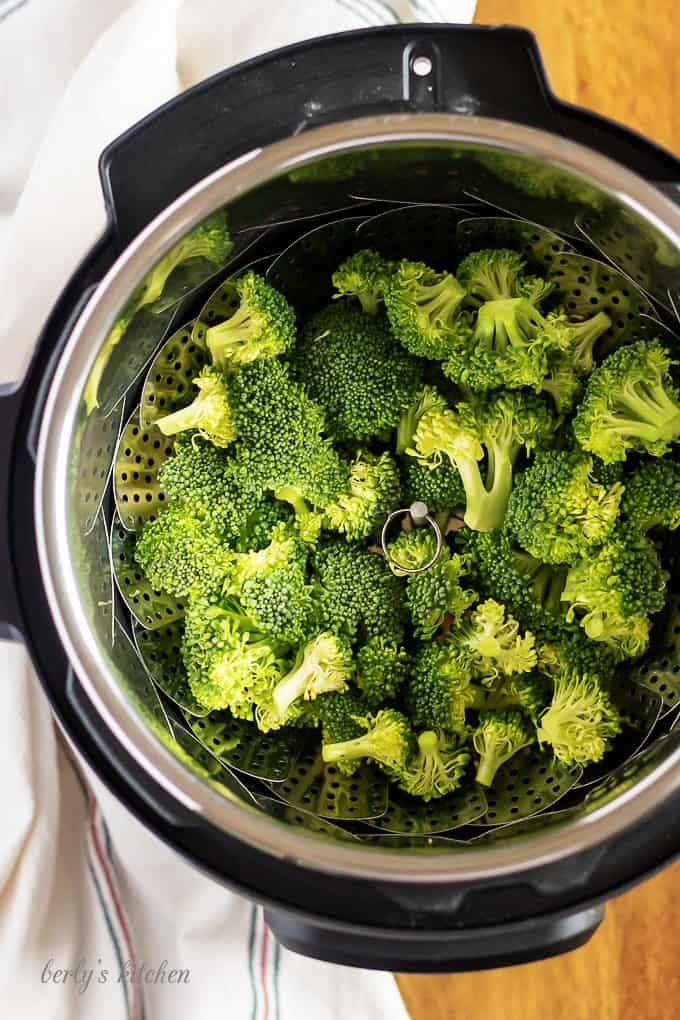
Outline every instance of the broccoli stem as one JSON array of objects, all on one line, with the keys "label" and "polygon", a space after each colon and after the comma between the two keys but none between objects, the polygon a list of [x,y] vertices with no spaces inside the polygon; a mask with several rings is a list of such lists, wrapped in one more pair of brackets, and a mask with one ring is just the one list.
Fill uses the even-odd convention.
[{"label": "broccoli stem", "polygon": [[220,359],[224,359],[233,348],[244,343],[257,338],[258,332],[257,326],[252,317],[252,313],[245,303],[241,303],[233,314],[223,322],[209,328],[206,335],[209,348],[214,360],[219,363]]},{"label": "broccoli stem", "polygon": [[462,480],[466,497],[465,524],[476,531],[489,531],[502,526],[510,497],[512,486],[512,463],[507,450],[502,444],[490,442],[488,446],[487,483],[483,482],[478,462],[471,458],[458,455],[453,458]]},{"label": "broccoli stem", "polygon": [[631,417],[627,420],[614,420],[614,430],[620,433],[626,433],[646,440],[653,441],[660,438],[669,440],[675,437],[680,429],[680,406],[667,393],[663,386],[657,385],[651,387],[642,383],[624,387],[621,392],[619,401]]},{"label": "broccoli stem", "polygon": [[432,323],[438,323],[446,326],[450,325],[455,316],[464,295],[464,291],[450,274],[438,283],[430,286],[418,285],[416,301],[420,310],[427,315]]},{"label": "broccoli stem", "polygon": [[168,437],[189,429],[201,429],[206,418],[211,413],[212,405],[215,399],[212,394],[203,398],[199,396],[189,405],[159,419],[157,424],[162,433]]},{"label": "broccoli stem", "polygon": [[489,750],[487,750],[481,755],[476,774],[476,781],[482,785],[489,787],[491,786],[498,770],[503,762],[501,758],[495,753]]},{"label": "broccoli stem", "polygon": [[311,701],[321,694],[344,691],[347,686],[346,682],[334,673],[329,674],[324,670],[304,660],[301,665],[286,676],[275,686],[272,698],[279,719],[284,719],[288,710],[293,703],[301,697]]},{"label": "broccoli stem", "polygon": [[360,302],[363,312],[368,315],[375,317],[378,313],[380,305],[380,299],[375,290],[368,289],[357,292],[357,297]]},{"label": "broccoli stem", "polygon": [[326,763],[332,763],[342,759],[352,760],[365,757],[371,757],[375,748],[373,736],[373,730],[369,732],[351,740],[323,745],[323,758]]}]

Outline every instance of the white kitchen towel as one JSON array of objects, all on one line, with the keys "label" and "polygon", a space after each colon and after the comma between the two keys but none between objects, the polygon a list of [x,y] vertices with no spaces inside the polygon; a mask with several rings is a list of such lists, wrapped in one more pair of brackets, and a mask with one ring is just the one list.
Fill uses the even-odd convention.
[{"label": "white kitchen towel", "polygon": [[[407,1015],[391,976],[345,969],[299,958],[278,946],[264,927],[261,911],[197,872],[142,827],[72,756],[58,737],[46,702],[21,646],[0,642],[0,674],[4,697],[0,723],[0,771],[5,799],[0,826],[0,1016],[41,1020],[117,1020],[127,1017],[168,1020],[225,1016],[230,1020],[401,1020]],[[104,227],[104,213],[97,172],[98,153],[111,139],[172,95],[221,68],[280,45],[328,32],[401,21],[470,21],[476,0],[177,0],[0,0],[0,343],[3,381],[20,377],[42,323],[66,279]]]}]

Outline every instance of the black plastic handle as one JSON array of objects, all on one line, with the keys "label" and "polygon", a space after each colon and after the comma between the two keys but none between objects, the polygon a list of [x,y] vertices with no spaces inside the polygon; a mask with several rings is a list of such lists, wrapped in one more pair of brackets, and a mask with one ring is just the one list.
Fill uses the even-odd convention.
[{"label": "black plastic handle", "polygon": [[[222,72],[177,97],[115,140],[102,154],[100,168],[107,204],[122,247],[168,204],[202,178],[243,153],[316,125],[376,113],[411,111],[445,111],[502,118],[542,126],[553,123],[550,93],[535,40],[529,32],[512,27],[404,25],[338,34],[310,40],[272,52]],[[421,77],[416,71],[424,59],[430,62],[431,73]]]},{"label": "black plastic handle", "polygon": [[[18,424],[23,398],[23,390],[21,384],[14,382],[0,385],[0,639],[20,640],[22,634],[21,617],[15,583],[15,545],[11,538],[12,530],[10,518],[10,489],[12,482],[12,469]],[[26,527],[33,526],[30,519],[25,522]]]},{"label": "black plastic handle", "polygon": [[586,943],[597,929],[604,916],[604,907],[597,905],[575,912],[561,912],[492,927],[443,932],[425,932],[398,930],[389,933],[345,926],[333,926],[331,921],[317,926],[282,913],[265,911],[265,921],[278,940],[287,948],[302,955],[342,965],[380,970],[423,973],[477,971],[531,962],[568,952]]}]

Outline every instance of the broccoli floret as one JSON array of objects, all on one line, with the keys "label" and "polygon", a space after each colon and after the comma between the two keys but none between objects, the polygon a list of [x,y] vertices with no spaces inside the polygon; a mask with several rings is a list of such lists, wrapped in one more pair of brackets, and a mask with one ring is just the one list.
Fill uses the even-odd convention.
[{"label": "broccoli floret", "polygon": [[452,635],[452,641],[458,642],[469,658],[473,675],[480,677],[484,684],[491,684],[502,674],[527,673],[537,665],[537,658],[534,635],[529,631],[521,636],[517,621],[506,613],[505,607],[492,598],[476,606],[470,617],[462,620]]},{"label": "broccoli floret", "polygon": [[295,525],[302,541],[312,546],[317,544],[324,522],[324,516],[323,511],[314,510],[304,497],[300,488],[288,484],[276,490],[274,494],[277,500],[288,503],[293,510],[294,514]]},{"label": "broccoli floret", "polygon": [[581,674],[585,673],[595,675],[607,682],[613,679],[616,666],[616,658],[609,646],[604,643],[590,640],[582,629],[575,625],[567,625],[554,641],[541,644],[538,650],[539,661],[542,670],[553,677],[564,671],[570,671]]},{"label": "broccoli floret", "polygon": [[356,671],[355,682],[369,707],[376,708],[394,699],[407,678],[410,659],[405,649],[398,644],[379,635],[375,635],[359,648],[356,654]]},{"label": "broccoli floret", "polygon": [[606,487],[609,487],[618,482],[625,482],[625,466],[623,462],[619,461],[606,464],[596,455],[592,455],[592,474],[594,481]]},{"label": "broccoli floret", "polygon": [[162,297],[166,282],[176,269],[191,259],[203,259],[210,263],[213,272],[224,263],[233,245],[227,227],[225,214],[221,209],[206,218],[183,237],[159,260],[144,279],[139,289],[135,294],[135,301],[137,308],[156,302]]},{"label": "broccoli floret", "polygon": [[308,397],[303,388],[290,379],[285,365],[275,358],[253,362],[243,367],[233,381],[232,388],[235,395],[236,422],[239,439],[234,447],[234,470],[242,490],[260,493],[267,491],[277,491],[289,486],[299,490],[301,497],[322,509],[346,488],[348,472],[346,466],[325,435],[326,424],[323,412],[319,405]]},{"label": "broccoli floret", "polygon": [[569,355],[559,352],[550,356],[548,372],[542,382],[540,391],[547,393],[553,400],[558,414],[565,414],[573,409],[583,389],[583,381],[575,369]]},{"label": "broccoli floret", "polygon": [[[437,560],[430,568],[420,573],[408,576],[406,584],[406,598],[415,635],[424,640],[429,640],[443,624],[448,616],[457,620],[474,601],[475,593],[462,587],[461,580],[467,572],[467,565],[463,557],[452,553],[444,544]],[[436,550],[436,540],[430,528],[423,528],[410,531],[402,531],[389,547],[393,571],[398,574],[400,565],[409,569],[418,569],[432,560]]]},{"label": "broccoli floret", "polygon": [[566,318],[553,312],[544,317],[530,300],[520,297],[485,302],[479,309],[474,325],[460,331],[461,343],[441,367],[448,379],[482,393],[502,386],[512,389],[527,387],[539,392],[544,388],[552,358],[566,347],[569,333]]},{"label": "broccoli floret", "polygon": [[426,802],[446,795],[458,789],[465,774],[471,758],[469,751],[462,747],[457,736],[431,730],[427,730],[418,735],[416,752],[396,778],[396,784],[408,794],[422,798]]},{"label": "broccoli floret", "polygon": [[406,349],[416,356],[440,360],[444,359],[449,353],[455,333],[455,322],[465,291],[451,273],[437,272],[423,263],[402,260],[390,278],[384,297],[387,314],[394,334]]},{"label": "broccoli floret", "polygon": [[605,689],[597,677],[572,671],[566,671],[555,678],[553,700],[541,717],[537,735],[539,742],[551,745],[555,757],[567,765],[586,765],[592,762],[600,761],[611,745],[611,739],[621,731],[621,722],[619,714]]},{"label": "broccoli floret", "polygon": [[208,442],[195,439],[189,440],[178,440],[175,445],[174,456],[167,458],[160,467],[159,479],[163,492],[170,501],[182,503],[191,516],[206,521],[217,531],[226,535],[229,539],[236,538],[244,525],[252,499],[245,501],[230,478],[228,454]]},{"label": "broccoli floret", "polygon": [[269,543],[273,527],[290,516],[288,508],[267,496],[261,496],[238,485],[238,464],[223,450],[194,437],[190,440],[177,440],[173,455],[163,462],[159,472],[160,485],[168,500],[182,504],[192,517],[205,521],[237,551],[245,552],[261,548]]},{"label": "broccoli floret", "polygon": [[[485,249],[471,253],[463,258],[457,269],[457,278],[466,291],[466,301],[479,307],[487,302],[522,297],[521,285],[524,277],[525,261],[518,253],[509,249]],[[545,289],[541,287],[541,293],[548,293]]]},{"label": "broccoli floret", "polygon": [[472,683],[469,660],[451,640],[444,640],[423,646],[415,656],[406,696],[409,714],[415,726],[446,730],[461,733],[465,732],[467,710],[485,707],[488,694],[484,689]]},{"label": "broccoli floret", "polygon": [[382,557],[371,552],[362,544],[337,539],[331,540],[319,547],[314,556],[318,579],[323,614],[329,628],[353,641],[358,639],[364,642],[373,636],[380,635],[386,640],[399,644],[403,636],[405,613],[403,581],[392,574]]},{"label": "broccoli floret", "polygon": [[[320,694],[313,704],[314,713],[322,728],[322,742],[330,744],[353,739],[362,735],[364,731],[360,721],[369,714],[369,706],[363,697],[351,688],[340,693],[334,692]],[[347,774],[351,774],[356,771],[360,764],[358,760],[339,769]]]},{"label": "broccoli floret", "polygon": [[262,277],[251,270],[230,282],[239,300],[237,308],[229,318],[208,328],[206,332],[206,342],[213,364],[224,372],[234,372],[241,366],[259,359],[265,359],[284,353],[291,348],[295,340],[295,312],[283,296]]},{"label": "broccoli floret", "polygon": [[387,452],[380,455],[360,451],[350,465],[349,484],[347,490],[327,506],[323,517],[325,526],[341,533],[351,540],[368,537],[380,530],[389,513],[399,506],[401,489],[398,469],[392,457]]},{"label": "broccoli floret", "polygon": [[193,260],[204,260],[211,264],[211,272],[223,265],[232,246],[223,210],[210,215],[182,238],[152,268],[127,303],[125,309],[112,328],[100,350],[89,375],[82,395],[88,416],[99,404],[99,389],[104,371],[115,348],[125,334],[136,313],[145,306],[152,306],[154,311],[161,312],[182,295],[175,295],[164,304],[162,297],[166,283],[174,270],[188,262],[193,265]]},{"label": "broccoli floret", "polygon": [[270,638],[259,631],[253,621],[245,616],[239,603],[232,599],[226,599],[217,604],[208,598],[192,596],[186,613],[182,652],[190,686],[194,695],[203,706],[211,710],[228,708],[236,718],[253,719],[255,706],[266,700],[274,686],[281,678],[287,666],[280,647]]},{"label": "broccoli floret", "polygon": [[[520,392],[503,392],[472,403],[459,402],[455,410],[435,407],[422,415],[413,436],[413,446],[407,453],[437,467],[445,456],[455,465],[460,474],[466,494],[465,523],[475,531],[489,531],[503,524],[512,487],[513,467],[522,446],[529,450],[546,443],[554,431],[555,424],[541,397]],[[479,463],[486,454],[486,472],[483,478]]]},{"label": "broccoli floret", "polygon": [[191,404],[159,419],[155,423],[164,435],[169,436],[189,430],[193,430],[216,446],[225,447],[231,444],[237,436],[231,399],[229,391],[222,373],[210,367],[205,367],[193,381],[199,392]]},{"label": "broccoli floret", "polygon": [[480,711],[478,723],[472,738],[474,748],[479,756],[476,778],[477,782],[488,787],[492,785],[498,769],[523,748],[534,742],[536,735],[533,727],[520,711],[509,709]]},{"label": "broccoli floret", "polygon": [[135,546],[135,558],[153,587],[178,598],[183,598],[193,590],[216,595],[223,586],[233,566],[233,553],[209,524],[194,517],[180,504],[171,504],[161,512],[157,518],[146,523]]},{"label": "broccoli floret", "polygon": [[354,297],[358,299],[364,313],[373,316],[377,315],[392,271],[392,264],[380,256],[377,252],[368,249],[364,249],[348,257],[332,275],[332,284],[338,292],[337,297]]},{"label": "broccoli floret", "polygon": [[383,316],[370,317],[344,300],[332,303],[310,318],[304,329],[302,337],[291,357],[292,370],[310,394],[326,411],[336,439],[363,442],[375,436],[384,436],[398,424],[402,411],[413,399],[421,383],[421,368],[418,362],[398,346]]},{"label": "broccoli floret", "polygon": [[577,562],[569,569],[561,598],[568,606],[567,621],[576,619],[591,640],[605,642],[621,658],[632,658],[644,653],[649,641],[650,615],[661,610],[664,606],[667,575],[662,568],[653,544],[643,536],[632,537],[617,531],[603,546],[588,557]]},{"label": "broccoli floret", "polygon": [[474,565],[475,585],[482,594],[501,602],[522,627],[547,637],[559,633],[564,625],[566,611],[561,601],[566,575],[566,568],[545,564],[513,546],[506,534],[498,530],[485,533],[477,533],[467,530],[457,532],[457,540]]},{"label": "broccoli floret", "polygon": [[415,394],[410,404],[406,406],[401,414],[397,430],[396,445],[396,452],[401,455],[405,453],[413,443],[413,437],[422,418],[431,412],[447,410],[447,401],[434,386],[425,386]]},{"label": "broccoli floret", "polygon": [[416,501],[423,501],[443,531],[453,512],[465,506],[465,491],[457,468],[447,460],[441,463],[438,467],[432,468],[415,458],[406,457],[403,464],[404,488],[404,503],[409,505]]},{"label": "broccoli floret", "polygon": [[656,456],[663,456],[680,435],[680,404],[677,390],[671,381],[670,368],[675,364],[659,341],[640,341],[615,351],[592,373],[587,383],[585,394],[573,422],[574,432],[578,441],[583,448],[597,455],[606,463],[625,460],[628,452],[632,450]]},{"label": "broccoli floret", "polygon": [[569,343],[566,349],[566,354],[577,373],[583,376],[590,375],[595,366],[594,348],[597,341],[612,326],[612,320],[603,310],[593,316],[580,322],[570,322],[568,332]]},{"label": "broccoli floret", "polygon": [[635,531],[644,533],[658,526],[675,531],[680,525],[680,464],[664,459],[641,464],[627,479],[621,509],[628,526]]},{"label": "broccoli floret", "polygon": [[329,744],[322,744],[322,758],[327,763],[344,763],[369,759],[373,760],[389,773],[400,773],[415,750],[416,739],[408,719],[396,709],[382,709],[374,716],[368,716],[360,721],[364,731],[361,736],[352,739]]},{"label": "broccoli floret", "polygon": [[536,726],[540,716],[548,705],[551,697],[551,685],[547,679],[536,671],[504,678],[489,695],[486,706],[490,709],[503,709],[512,708],[521,710]]},{"label": "broccoli floret", "polygon": [[244,493],[244,500],[248,501],[248,511],[233,546],[237,552],[249,552],[258,551],[266,547],[270,542],[272,533],[278,524],[291,523],[291,515],[288,507],[283,503],[268,497],[263,497],[253,501],[249,499],[250,493]]},{"label": "broccoli floret", "polygon": [[330,632],[322,632],[312,639],[301,649],[291,670],[275,684],[268,697],[256,705],[256,723],[262,731],[267,732],[287,724],[304,708],[305,702],[313,701],[321,694],[346,691],[352,676],[353,666],[351,651],[347,643]]},{"label": "broccoli floret", "polygon": [[261,629],[278,641],[291,645],[300,645],[315,627],[317,612],[314,588],[306,582],[307,551],[298,536],[285,524],[275,526],[269,545],[260,550],[236,555],[228,589],[239,599],[245,611]]},{"label": "broccoli floret", "polygon": [[505,523],[509,533],[534,557],[548,563],[570,563],[589,554],[592,548],[603,543],[610,535],[615,525],[624,488],[620,482],[606,488],[592,480],[592,459],[578,451],[551,451],[537,453],[533,464],[517,477],[510,499]]}]

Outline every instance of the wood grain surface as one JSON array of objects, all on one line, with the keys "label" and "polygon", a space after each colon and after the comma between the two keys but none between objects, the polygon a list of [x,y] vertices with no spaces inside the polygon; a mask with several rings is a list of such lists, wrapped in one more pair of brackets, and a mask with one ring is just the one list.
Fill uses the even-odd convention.
[{"label": "wood grain surface", "polygon": [[[442,976],[400,975],[397,979],[412,1020],[680,1020],[680,867],[679,863],[610,904],[603,925],[588,945],[563,957],[524,966],[474,974]],[[502,23],[526,26],[536,33],[552,87],[557,95],[623,122],[678,153],[680,146],[680,0],[479,0],[476,21],[487,24]]]}]

